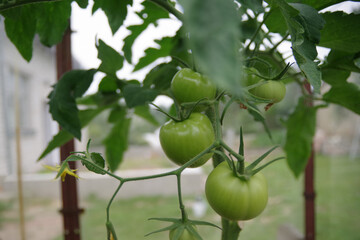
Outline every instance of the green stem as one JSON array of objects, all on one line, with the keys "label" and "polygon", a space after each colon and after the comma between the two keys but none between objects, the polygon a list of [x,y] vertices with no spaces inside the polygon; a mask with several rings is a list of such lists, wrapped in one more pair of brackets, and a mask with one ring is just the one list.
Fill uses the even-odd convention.
[{"label": "green stem", "polygon": [[200,158],[204,155],[208,153],[214,148],[218,146],[218,145],[215,141],[214,143],[197,155],[197,156],[190,160],[179,168],[173,172],[175,172],[175,174],[181,173],[184,169],[188,167],[194,163]]},{"label": "green stem", "polygon": [[289,35],[289,33],[287,33],[283,38],[272,47],[269,51],[271,53],[273,53],[281,43],[287,39]]},{"label": "green stem", "polygon": [[244,161],[244,157],[237,153],[233,150],[222,140],[220,140],[220,145],[232,155],[235,157],[240,161]]},{"label": "green stem", "polygon": [[168,3],[168,1],[162,0],[148,0],[151,2],[163,8],[168,11],[168,12],[172,14],[181,21],[183,21],[183,13],[182,13],[175,8],[175,7]]},{"label": "green stem", "polygon": [[270,15],[271,13],[271,9],[270,11],[264,14],[264,17],[262,22],[260,23],[251,39],[245,50],[245,52],[248,52],[250,48],[250,46],[253,42],[255,39],[257,35],[260,31],[262,26]]},{"label": "green stem", "polygon": [[[124,181],[122,180],[124,179],[108,171],[94,163],[86,159],[82,158],[81,161],[86,161],[88,165],[89,164],[93,166],[93,167],[98,169],[98,170],[103,172],[112,177],[120,181]],[[71,159],[70,160],[66,160],[67,162],[76,161],[80,161],[75,159]]]},{"label": "green stem", "polygon": [[230,221],[226,219],[222,218],[222,240],[237,240],[239,236],[241,229],[238,225],[238,223],[234,221]]},{"label": "green stem", "polygon": [[107,222],[111,221],[110,220],[110,207],[114,199],[122,186],[124,182],[120,182],[119,186],[117,188],[111,198],[107,206],[106,210],[107,218]]},{"label": "green stem", "polygon": [[186,222],[188,218],[187,219],[187,214],[185,208],[185,207],[182,200],[181,183],[181,173],[176,175],[177,177],[177,182],[178,196],[179,206],[181,211],[182,221],[185,222]]}]

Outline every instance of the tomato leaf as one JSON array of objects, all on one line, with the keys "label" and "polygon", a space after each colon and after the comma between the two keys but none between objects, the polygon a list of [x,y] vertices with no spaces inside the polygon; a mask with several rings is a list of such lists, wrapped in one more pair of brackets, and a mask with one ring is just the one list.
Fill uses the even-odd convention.
[{"label": "tomato leaf", "polygon": [[157,97],[159,93],[157,90],[151,89],[134,84],[129,84],[124,87],[123,92],[124,97],[127,105],[130,109],[137,106],[147,104],[145,103],[151,102]]},{"label": "tomato leaf", "polygon": [[118,113],[112,116],[118,116],[112,120],[116,120],[109,134],[103,142],[105,146],[106,157],[108,168],[109,166],[110,171],[114,172],[118,167],[122,161],[124,153],[127,149],[128,145],[128,135],[130,127],[131,119],[126,116],[126,109],[122,108],[115,108],[112,112],[116,111]]},{"label": "tomato leaf", "polygon": [[322,67],[324,69],[329,69],[329,68],[338,70],[342,70],[360,73],[360,67],[359,63],[357,66],[357,61],[359,61],[359,53],[349,53],[335,50],[331,50],[331,51],[327,57],[326,62]]},{"label": "tomato leaf", "polygon": [[77,3],[79,7],[84,9],[87,8],[88,4],[88,0],[75,0]]},{"label": "tomato leaf", "polygon": [[132,6],[133,2],[134,1],[130,0],[95,0],[92,10],[93,15],[98,9],[102,9],[107,17],[109,25],[113,34],[114,35],[121,26],[127,15],[127,9],[128,5]]},{"label": "tomato leaf", "polygon": [[150,105],[142,105],[135,107],[134,113],[139,116],[146,120],[150,123],[154,125],[154,126],[158,126],[159,124],[158,120],[157,120],[151,112],[149,106]]},{"label": "tomato leaf", "polygon": [[326,93],[323,95],[323,99],[328,102],[334,103],[342,106],[354,112],[355,113],[360,115],[360,87],[354,83],[342,82],[344,84],[341,84],[333,85],[331,89]]},{"label": "tomato leaf", "polygon": [[263,1],[261,0],[237,0],[242,6],[243,7],[248,8],[252,10],[256,13],[259,13],[264,12],[264,7],[262,5]]},{"label": "tomato leaf", "polygon": [[69,20],[71,13],[71,0],[66,0],[64,1],[59,1],[47,3],[43,3],[38,5],[35,12],[37,16],[36,32],[39,34],[41,43],[44,45],[49,47],[58,43],[62,40],[65,31],[69,25]]},{"label": "tomato leaf", "polygon": [[[316,0],[303,0],[302,3],[305,4],[309,5],[313,7],[318,10],[320,10],[335,4],[340,3],[345,1],[347,0],[320,0],[322,1]],[[357,1],[359,0],[354,0]]]},{"label": "tomato leaf", "polygon": [[127,62],[132,63],[132,46],[135,41],[140,34],[151,24],[156,24],[157,20],[165,18],[168,18],[169,16],[168,12],[164,9],[153,3],[149,1],[145,1],[141,3],[144,8],[141,11],[136,13],[140,18],[143,21],[142,24],[136,25],[132,25],[126,28],[130,31],[130,33],[124,40],[124,45],[122,50],[123,50],[125,58]]},{"label": "tomato leaf", "polygon": [[77,138],[81,140],[81,127],[80,120],[78,114],[78,110],[75,99],[82,96],[91,84],[94,75],[96,71],[95,69],[86,70],[75,70],[65,73],[54,87],[52,92],[49,95],[49,102],[50,112],[54,120],[58,122],[62,127]]},{"label": "tomato leaf", "polygon": [[[48,144],[44,151],[43,151],[38,159],[38,161],[45,157],[45,156],[58,147],[62,146],[73,138],[73,135],[71,134],[67,131],[63,129],[58,132]],[[98,108],[96,109],[92,109],[80,110],[78,115],[81,123],[81,127],[84,127],[93,119],[106,108]]]},{"label": "tomato leaf", "polygon": [[360,51],[360,31],[356,31],[355,29],[360,29],[360,14],[347,14],[343,12],[327,12],[322,14],[322,16],[326,22],[325,26],[321,32],[321,40],[319,44],[321,46],[337,50],[351,53],[355,53]]},{"label": "tomato leaf", "polygon": [[121,69],[123,66],[124,57],[115,50],[100,39],[98,44],[96,45],[98,52],[98,57],[102,62],[98,70],[112,76],[116,76],[116,71]]},{"label": "tomato leaf", "polygon": [[284,148],[287,156],[287,162],[289,167],[296,177],[298,177],[305,167],[310,156],[311,152],[313,138],[315,133],[316,121],[316,108],[307,106],[305,102],[304,98],[300,98],[297,106],[295,110],[289,117],[286,123],[287,130],[286,141]]},{"label": "tomato leaf", "polygon": [[[105,166],[105,161],[101,155],[100,153],[93,152],[90,154],[91,158],[92,159],[86,159],[89,160],[87,161],[83,161],[82,159],[81,163],[90,171],[99,174],[103,175],[107,173],[103,169]],[[93,162],[92,163],[97,165],[100,168],[95,167],[95,166],[88,162],[89,161]]]},{"label": "tomato leaf", "polygon": [[29,62],[32,58],[33,44],[33,40],[35,35],[36,29],[36,16],[33,14],[34,10],[33,5],[27,5],[17,8],[13,8],[5,11],[1,13],[5,18],[4,22],[5,26],[5,30],[7,35],[10,40],[16,47],[19,52],[25,60]]},{"label": "tomato leaf", "polygon": [[209,77],[216,84],[221,88],[226,90],[236,95],[242,95],[242,91],[240,81],[239,54],[237,50],[239,46],[238,40],[240,36],[240,19],[236,11],[236,4],[231,0],[210,0],[206,1],[200,0],[195,0],[189,1],[181,0],[180,3],[184,9],[184,26],[186,31],[189,32],[189,44],[194,56],[196,64],[200,71]]},{"label": "tomato leaf", "polygon": [[144,87],[152,88],[160,90],[160,91],[169,89],[171,84],[172,79],[178,70],[177,65],[172,62],[168,63],[163,63],[158,65],[151,70],[146,76],[143,82]]},{"label": "tomato leaf", "polygon": [[149,48],[145,50],[145,56],[141,58],[140,58],[139,62],[135,65],[134,70],[135,71],[139,70],[147,66],[152,63],[159,58],[169,56],[171,52],[171,51],[175,46],[177,41],[178,40],[171,37],[165,37],[160,40],[155,40],[155,43],[157,43],[159,47],[157,48]]},{"label": "tomato leaf", "polygon": [[289,4],[284,0],[276,0],[276,1],[287,24],[291,37],[293,54],[300,68],[312,85],[315,93],[319,93],[321,84],[321,73],[318,68],[316,63],[314,61],[317,55],[316,45],[320,40],[320,30],[324,27],[325,22],[315,9],[307,5],[295,3]]}]

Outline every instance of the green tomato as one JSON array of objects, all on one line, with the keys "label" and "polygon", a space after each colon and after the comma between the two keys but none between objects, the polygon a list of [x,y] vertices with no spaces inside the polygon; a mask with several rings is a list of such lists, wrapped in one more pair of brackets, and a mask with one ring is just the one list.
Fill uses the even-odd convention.
[{"label": "green tomato", "polygon": [[[179,165],[183,165],[208,147],[214,142],[215,136],[211,122],[206,115],[199,113],[192,113],[189,118],[181,122],[176,122],[171,120],[162,126],[160,130],[160,141],[162,148],[169,159]],[[203,156],[196,162],[189,167],[197,167],[202,165],[208,161],[206,160],[211,159],[212,153],[208,153]]]},{"label": "green tomato", "polygon": [[205,191],[207,199],[211,207],[221,216],[230,220],[236,221],[241,220],[249,220],[259,215],[263,211],[267,204],[268,197],[267,182],[264,176],[259,172],[248,180],[243,180],[236,176],[226,162],[222,162],[208,176],[205,187]]},{"label": "green tomato", "polygon": [[[185,228],[183,232],[178,239],[179,240],[197,240],[196,237],[195,237]],[[172,240],[174,239],[174,236],[176,229],[174,229],[169,232],[169,239]]]},{"label": "green tomato", "polygon": [[286,88],[284,84],[280,81],[267,80],[264,84],[249,90],[249,92],[258,97],[265,99],[270,100],[274,103],[280,102],[285,96],[286,92]]},{"label": "green tomato", "polygon": [[214,99],[216,92],[216,88],[209,79],[194,71],[188,68],[183,68],[175,74],[172,80],[171,85],[171,89],[176,99],[179,103],[192,102],[196,102],[200,100],[205,98],[210,99]]}]

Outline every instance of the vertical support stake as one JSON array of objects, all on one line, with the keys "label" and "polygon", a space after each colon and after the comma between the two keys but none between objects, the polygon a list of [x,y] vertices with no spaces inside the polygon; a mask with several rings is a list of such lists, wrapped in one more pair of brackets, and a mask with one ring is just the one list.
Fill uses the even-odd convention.
[{"label": "vertical support stake", "polygon": [[[61,182],[62,202],[62,209],[59,211],[63,214],[64,234],[64,240],[80,240],[80,226],[79,215],[83,210],[78,208],[77,182],[75,178],[67,176],[64,182]],[[69,26],[64,34],[62,42],[56,46],[56,54],[57,76],[58,81],[64,73],[72,69],[71,44],[71,33],[70,22]],[[63,162],[70,154],[71,151],[72,153],[75,149],[74,144],[74,140],[72,139],[60,148],[60,158]],[[70,162],[69,165],[71,169],[76,169],[76,162]]]}]

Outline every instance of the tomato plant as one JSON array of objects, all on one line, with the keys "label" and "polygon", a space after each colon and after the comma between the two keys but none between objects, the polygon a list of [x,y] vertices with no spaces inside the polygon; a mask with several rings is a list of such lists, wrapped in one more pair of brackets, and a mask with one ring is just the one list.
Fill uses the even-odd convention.
[{"label": "tomato plant", "polygon": [[266,206],[268,198],[267,186],[267,182],[263,174],[258,173],[246,180],[242,179],[234,173],[232,169],[229,166],[227,162],[222,162],[211,172],[207,179],[205,187],[205,191],[207,199],[211,207],[221,216],[230,220],[249,220],[259,215],[263,211]]},{"label": "tomato plant", "polygon": [[[214,165],[224,161],[207,177],[206,194],[210,204],[223,218],[222,240],[236,240],[241,230],[234,220],[251,219],[261,213],[267,202],[266,181],[259,171],[268,164],[258,168],[254,165],[244,168],[244,151],[234,152],[222,139],[223,120],[231,104],[239,104],[243,113],[250,113],[255,120],[261,122],[271,138],[271,133],[264,115],[255,103],[269,102],[266,109],[284,98],[286,89],[281,79],[295,83],[302,94],[294,111],[287,113],[285,150],[289,167],[296,177],[304,170],[312,151],[313,137],[316,131],[316,114],[318,109],[335,103],[360,115],[360,89],[355,81],[347,81],[353,72],[359,73],[360,29],[355,23],[360,23],[360,14],[323,11],[327,7],[344,1],[266,1],[230,0],[216,1],[190,0],[147,0],[138,2],[142,7],[135,7],[135,1],[129,0],[113,5],[107,1],[97,1],[92,6],[91,12],[103,11],[108,19],[109,26],[114,36],[120,28],[126,28],[129,35],[120,40],[124,43],[120,52],[100,39],[96,39],[97,56],[101,63],[96,69],[70,71],[62,76],[49,95],[49,111],[61,127],[60,132],[52,139],[39,158],[43,158],[53,150],[75,137],[81,140],[81,129],[107,109],[109,113],[108,122],[112,127],[103,141],[106,155],[106,161],[87,149],[83,152],[76,152],[64,161],[60,168],[54,168],[58,173],[57,177],[64,175],[70,161],[80,161],[88,170],[98,174],[106,174],[119,181],[119,185],[109,202],[106,213],[108,237],[116,239],[115,229],[110,222],[110,206],[123,183],[173,175],[177,177],[178,198],[181,217],[176,223],[182,224],[188,221],[181,193],[181,174],[187,166],[196,167],[202,165],[213,155]],[[36,0],[23,1],[2,1],[0,9],[6,34],[26,61],[31,61],[35,35],[46,47],[58,44],[64,36],[68,36],[60,49],[67,49],[71,32],[69,27],[72,5],[87,8],[89,0],[75,0],[37,4]],[[161,127],[160,141],[165,153],[172,161],[181,166],[168,172],[149,176],[124,178],[115,174],[126,152],[133,113],[155,125],[160,126],[149,105],[160,95],[171,96],[174,101],[179,119],[172,120]],[[147,35],[150,26],[155,28],[163,22],[174,22],[181,24],[175,34],[166,34],[160,39],[148,39],[147,48],[138,60],[133,53],[139,39]],[[119,79],[117,74],[123,67],[133,65],[134,71],[149,69],[148,74],[138,77],[129,75]],[[98,72],[104,74],[96,94],[84,96]],[[248,70],[253,73],[257,69],[259,74],[253,74],[246,86],[263,83],[248,89],[252,96],[243,89],[241,76]],[[203,99],[208,99],[206,115],[188,112],[202,110],[202,106],[188,107]],[[139,21],[128,27],[123,24],[129,15],[137,17]],[[317,57],[318,46],[330,49],[327,56]],[[298,67],[294,68],[288,61],[292,55]],[[181,238],[191,239],[185,230]],[[63,67],[72,65],[61,60]],[[334,31],[341,37],[334,39]],[[240,166],[234,166],[233,157]],[[263,156],[253,162],[259,163]],[[54,16],[54,9],[59,9]],[[72,229],[74,234],[79,229]]]},{"label": "tomato plant", "polygon": [[202,99],[214,99],[216,92],[216,88],[214,84],[206,77],[188,68],[183,68],[175,74],[172,80],[171,85],[171,89],[176,99],[179,103],[190,102],[196,102]]},{"label": "tomato plant", "polygon": [[[161,127],[160,132],[160,142],[163,149],[168,158],[178,165],[182,165],[197,155],[211,145],[214,141],[215,137],[212,125],[208,117],[200,113],[192,113],[185,121],[178,122],[171,120]],[[207,160],[211,158],[212,154],[208,153],[203,156],[196,162],[189,167],[197,167],[203,165]]]}]

